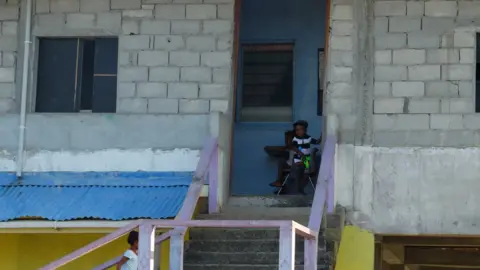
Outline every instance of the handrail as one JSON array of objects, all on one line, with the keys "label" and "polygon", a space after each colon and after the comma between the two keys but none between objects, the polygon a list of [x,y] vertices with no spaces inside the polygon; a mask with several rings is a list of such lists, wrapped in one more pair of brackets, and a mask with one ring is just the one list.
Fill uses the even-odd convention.
[{"label": "handrail", "polygon": [[[209,138],[205,143],[191,183],[187,192],[187,194],[181,208],[174,220],[187,221],[191,219],[195,210],[208,170],[209,165],[216,150],[218,143],[216,138]],[[103,246],[117,239],[142,225],[147,221],[143,220],[137,220],[126,226],[87,245],[39,269],[40,270],[52,270],[62,266]],[[96,270],[102,270],[113,266],[122,258],[120,256],[94,268]],[[155,244],[158,244],[175,235],[174,229],[155,238]]]}]

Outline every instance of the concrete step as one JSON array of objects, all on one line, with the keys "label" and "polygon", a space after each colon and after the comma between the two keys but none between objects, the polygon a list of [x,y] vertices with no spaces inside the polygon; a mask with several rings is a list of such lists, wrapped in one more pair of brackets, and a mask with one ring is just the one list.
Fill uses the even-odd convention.
[{"label": "concrete step", "polygon": [[[209,264],[278,264],[279,258],[279,252],[217,252],[189,251],[185,256],[184,263]],[[295,252],[295,260],[296,264],[303,264],[304,260],[304,252]],[[325,261],[325,252],[319,252],[318,261]]]},{"label": "concrete step", "polygon": [[[252,240],[254,239],[247,240],[242,239],[233,241],[229,240],[207,240],[189,241],[189,249],[192,250],[206,252],[219,252],[217,251],[226,252],[278,252],[279,248],[279,242],[277,239],[273,240],[258,239]],[[296,252],[304,252],[304,241],[297,238],[296,245]],[[319,252],[325,251],[324,248],[325,244],[323,238],[319,242]]]},{"label": "concrete step", "polygon": [[228,204],[229,206],[238,207],[311,207],[313,199],[313,195],[273,195],[271,196],[236,196],[230,197]]},{"label": "concrete step", "polygon": [[[278,264],[256,264],[258,265],[251,264],[191,264],[187,263],[183,265],[185,270],[278,270]],[[324,270],[329,269],[328,266],[322,265],[318,265],[318,270]],[[303,270],[305,266],[301,265],[296,265],[295,270]]]}]

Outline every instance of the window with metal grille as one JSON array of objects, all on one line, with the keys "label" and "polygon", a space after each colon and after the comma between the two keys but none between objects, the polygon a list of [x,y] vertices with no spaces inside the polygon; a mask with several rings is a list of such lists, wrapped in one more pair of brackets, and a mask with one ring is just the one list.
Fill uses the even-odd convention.
[{"label": "window with metal grille", "polygon": [[242,51],[243,55],[242,60],[241,73],[241,84],[242,88],[241,93],[240,122],[292,122],[294,56],[292,44],[277,44],[263,45],[242,45]]}]

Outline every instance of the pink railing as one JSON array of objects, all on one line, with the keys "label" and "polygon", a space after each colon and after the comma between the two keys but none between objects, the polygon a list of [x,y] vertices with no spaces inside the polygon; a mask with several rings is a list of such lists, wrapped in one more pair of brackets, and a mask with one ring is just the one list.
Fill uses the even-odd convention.
[{"label": "pink railing", "polygon": [[[184,246],[184,238],[187,228],[195,227],[226,228],[276,228],[280,229],[279,270],[293,270],[295,266],[295,238],[297,234],[305,238],[304,269],[317,270],[318,235],[325,207],[330,214],[334,208],[334,163],[336,140],[335,136],[328,136],[322,155],[322,162],[319,172],[308,228],[293,221],[283,220],[278,221],[270,220],[191,220],[195,208],[206,176],[209,171],[209,198],[209,203],[216,203],[218,161],[217,154],[217,139],[210,139],[204,148],[192,182],[183,205],[175,220],[142,220],[136,221],[40,269],[43,270],[52,270],[64,265],[122,236],[135,229],[139,229],[139,270],[153,270],[154,254],[155,246],[165,240],[170,238],[170,270],[183,270]],[[121,256],[94,268],[94,270],[103,270],[113,266],[119,261]],[[155,228],[171,228],[168,232],[155,238]],[[211,209],[218,209],[215,204]]]}]

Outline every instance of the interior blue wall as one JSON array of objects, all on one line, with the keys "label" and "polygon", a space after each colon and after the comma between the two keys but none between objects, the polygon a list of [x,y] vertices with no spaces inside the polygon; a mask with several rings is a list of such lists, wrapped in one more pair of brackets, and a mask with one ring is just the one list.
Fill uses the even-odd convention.
[{"label": "interior blue wall", "polygon": [[[294,120],[304,119],[309,122],[309,133],[314,137],[319,137],[321,130],[321,117],[317,115],[318,71],[318,49],[323,48],[325,41],[325,0],[242,0],[240,28],[240,44],[257,43],[288,42],[294,42],[294,102]],[[267,184],[275,180],[277,169],[276,162],[268,158],[263,149],[267,145],[284,145],[284,131],[291,128],[291,123],[241,123],[236,121],[234,132],[234,149],[232,195],[262,195],[271,194],[275,190]],[[237,95],[241,95],[241,87],[239,87]],[[242,84],[240,78],[238,84]]]}]

